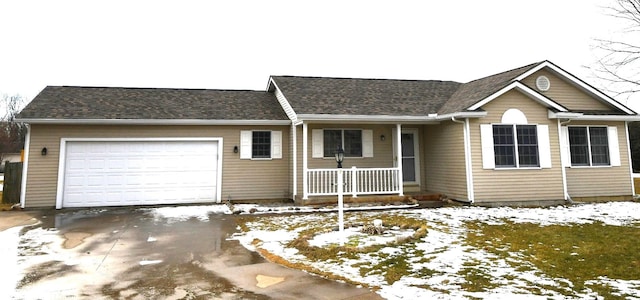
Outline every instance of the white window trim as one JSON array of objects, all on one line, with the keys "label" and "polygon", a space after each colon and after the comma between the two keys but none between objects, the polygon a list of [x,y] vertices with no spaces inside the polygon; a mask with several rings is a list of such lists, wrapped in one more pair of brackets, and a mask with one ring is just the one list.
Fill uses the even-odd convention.
[{"label": "white window trim", "polygon": [[345,156],[344,159],[359,159],[370,158],[374,157],[373,144],[373,130],[369,129],[355,128],[324,128],[320,129],[312,129],[312,158],[316,158],[325,159],[329,160],[334,159],[333,156],[327,157],[324,154],[324,130],[339,130],[343,132],[342,137],[343,140],[342,143],[344,146],[344,130],[357,130],[361,131],[362,145],[362,155],[357,157],[350,156],[350,157]]},{"label": "white window trim", "polygon": [[[608,168],[621,166],[621,162],[619,144],[619,140],[617,134],[617,126],[599,125],[569,125],[564,127],[562,131],[563,139],[565,142],[565,148],[567,159],[566,167],[574,168],[578,169],[583,168]],[[568,127],[573,127],[586,128],[588,146],[587,144],[589,165],[573,165],[571,158],[571,154]],[[590,129],[592,127],[606,128],[607,130],[608,147],[609,155],[609,165],[593,165],[592,159],[591,148]]]},{"label": "white window trim", "polygon": [[[552,168],[549,135],[549,127],[545,124],[513,124],[492,123],[488,124],[480,124],[481,142],[482,153],[483,169],[502,170],[536,170]],[[495,164],[495,156],[493,138],[493,125],[501,126],[502,125],[513,126],[515,154],[516,167],[497,167]],[[539,166],[533,167],[529,166],[521,167],[519,162],[518,145],[516,130],[515,126],[524,125],[536,126],[536,131],[538,151],[538,162]]]},{"label": "white window trim", "polygon": [[[270,130],[240,130],[240,159],[249,160],[265,160],[282,159],[282,131]],[[270,157],[253,158],[253,154],[252,142],[253,138],[253,132],[271,132],[271,146]]]}]

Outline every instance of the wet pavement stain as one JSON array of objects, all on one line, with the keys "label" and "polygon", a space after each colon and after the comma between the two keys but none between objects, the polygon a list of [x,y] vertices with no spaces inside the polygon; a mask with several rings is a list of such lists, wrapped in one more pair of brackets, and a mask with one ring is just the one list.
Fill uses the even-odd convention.
[{"label": "wet pavement stain", "polygon": [[101,289],[101,295],[116,299],[135,299],[139,298],[150,299],[249,299],[263,300],[270,299],[270,297],[237,288],[227,280],[201,267],[197,260],[180,264],[163,264],[132,267],[123,274],[119,280],[105,285]]},{"label": "wet pavement stain", "polygon": [[[92,299],[279,299],[326,299],[326,291],[345,290],[343,285],[309,277],[305,273],[276,268],[270,264],[258,253],[247,250],[236,240],[227,239],[239,231],[235,216],[210,214],[205,218],[185,218],[175,219],[154,214],[151,208],[113,208],[109,209],[94,209],[53,211],[43,214],[39,225],[24,228],[20,233],[22,237],[18,249],[18,264],[29,266],[24,269],[22,280],[16,290],[17,299],[65,299],[69,298]],[[279,280],[264,282],[257,288],[257,274],[268,274]],[[24,234],[33,228],[39,230],[34,234]],[[349,295],[359,295],[359,291],[350,291]],[[59,260],[74,263],[69,266]],[[271,272],[265,272],[264,267],[270,268]]]},{"label": "wet pavement stain", "polygon": [[63,243],[63,248],[67,249],[71,249],[76,247],[83,243],[85,239],[91,236],[91,234],[90,233],[82,232],[70,232],[63,234],[65,240]]},{"label": "wet pavement stain", "polygon": [[75,266],[71,266],[67,265],[62,262],[58,261],[49,261],[32,267],[18,283],[16,288],[21,288],[23,287],[51,277],[63,276],[71,273],[76,272]]}]

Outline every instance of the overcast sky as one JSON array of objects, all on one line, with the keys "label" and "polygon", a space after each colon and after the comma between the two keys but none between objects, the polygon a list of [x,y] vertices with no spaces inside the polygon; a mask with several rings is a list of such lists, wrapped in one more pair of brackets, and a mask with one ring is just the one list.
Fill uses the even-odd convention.
[{"label": "overcast sky", "polygon": [[460,1],[278,1],[58,1],[0,0],[0,94],[21,94],[30,100],[47,85],[153,87],[264,90],[270,75],[281,75],[450,80],[464,82],[546,59],[598,87],[599,83],[584,66],[593,65],[597,58],[593,53],[594,38],[607,38],[622,27],[614,18],[606,15],[602,7],[614,5],[614,0]]}]

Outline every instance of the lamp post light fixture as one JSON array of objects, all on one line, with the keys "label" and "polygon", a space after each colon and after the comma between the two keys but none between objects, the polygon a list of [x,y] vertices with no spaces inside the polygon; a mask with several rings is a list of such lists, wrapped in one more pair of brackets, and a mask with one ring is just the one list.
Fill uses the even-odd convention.
[{"label": "lamp post light fixture", "polygon": [[344,205],[343,200],[344,188],[343,184],[344,184],[342,164],[344,157],[344,151],[340,146],[335,153],[335,157],[337,164],[337,183],[338,205],[338,213],[339,241],[341,246],[344,245],[345,236],[344,233]]},{"label": "lamp post light fixture", "polygon": [[335,153],[335,157],[337,164],[337,168],[342,168],[342,163],[344,159],[344,149],[343,151],[342,147],[338,147],[337,151]]}]

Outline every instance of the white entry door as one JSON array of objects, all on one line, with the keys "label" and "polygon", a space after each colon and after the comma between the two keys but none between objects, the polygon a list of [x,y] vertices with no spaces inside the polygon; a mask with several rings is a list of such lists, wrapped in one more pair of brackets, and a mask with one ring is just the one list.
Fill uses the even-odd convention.
[{"label": "white entry door", "polygon": [[218,141],[183,141],[70,141],[65,143],[65,153],[62,196],[62,207],[118,206],[216,202],[218,185]]}]

